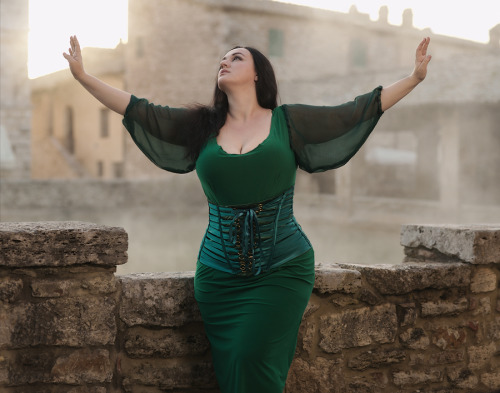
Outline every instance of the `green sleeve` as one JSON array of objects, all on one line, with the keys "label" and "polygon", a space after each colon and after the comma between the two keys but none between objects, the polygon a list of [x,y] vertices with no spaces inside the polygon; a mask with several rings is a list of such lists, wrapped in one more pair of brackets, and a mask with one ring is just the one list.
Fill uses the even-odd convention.
[{"label": "green sleeve", "polygon": [[298,166],[309,173],[320,172],[340,167],[348,162],[361,147],[368,137],[382,115],[381,103],[380,98],[382,87],[380,86],[371,92],[357,97],[352,101],[336,106],[283,105],[288,125],[291,146],[295,153]]},{"label": "green sleeve", "polygon": [[161,106],[150,103],[146,99],[142,99],[132,96],[123,119],[123,124],[130,134],[135,143],[141,150],[154,164],[163,169],[171,172],[180,173],[187,173],[191,171],[195,168],[195,162],[187,157],[187,144],[188,110],[184,108],[171,108],[167,106]]}]

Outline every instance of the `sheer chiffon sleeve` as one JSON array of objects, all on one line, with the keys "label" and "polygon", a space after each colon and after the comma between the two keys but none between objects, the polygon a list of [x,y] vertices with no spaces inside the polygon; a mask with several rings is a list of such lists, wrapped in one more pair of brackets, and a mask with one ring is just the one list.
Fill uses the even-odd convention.
[{"label": "sheer chiffon sleeve", "polygon": [[295,153],[298,166],[309,173],[319,172],[340,167],[349,161],[361,147],[368,137],[382,115],[381,102],[380,98],[382,87],[380,86],[371,92],[357,97],[354,100],[341,105],[333,106],[283,105],[288,124],[291,146]]},{"label": "sheer chiffon sleeve", "polygon": [[187,173],[191,171],[195,168],[195,162],[187,157],[186,152],[186,129],[188,122],[188,110],[184,108],[171,108],[167,106],[161,106],[150,103],[146,99],[142,99],[132,96],[123,119],[123,124],[130,134],[135,143],[141,150],[154,164],[163,169],[171,172],[180,173]]}]

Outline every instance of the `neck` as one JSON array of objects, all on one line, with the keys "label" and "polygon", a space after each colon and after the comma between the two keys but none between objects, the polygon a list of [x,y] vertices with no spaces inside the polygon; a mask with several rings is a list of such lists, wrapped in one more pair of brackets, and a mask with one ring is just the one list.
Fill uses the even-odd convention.
[{"label": "neck", "polygon": [[257,97],[255,92],[255,88],[250,88],[246,90],[239,89],[237,92],[228,92],[227,94],[229,107],[228,116],[235,120],[245,121],[253,115],[258,111],[262,109],[260,105],[258,104]]}]

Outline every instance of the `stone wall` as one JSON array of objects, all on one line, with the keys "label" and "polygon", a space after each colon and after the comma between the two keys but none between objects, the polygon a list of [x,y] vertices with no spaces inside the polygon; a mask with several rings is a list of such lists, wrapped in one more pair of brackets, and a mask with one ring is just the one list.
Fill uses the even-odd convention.
[{"label": "stone wall", "polygon": [[[7,393],[42,392],[102,393],[107,392],[218,392],[212,369],[210,351],[193,294],[193,273],[151,273],[115,276],[115,267],[127,261],[127,233],[121,228],[78,222],[0,223],[0,390]],[[317,265],[315,288],[301,325],[295,358],[287,382],[286,393],[333,392],[447,392],[452,393],[491,392],[500,389],[500,304],[498,284],[500,276],[500,226],[422,226],[410,225],[403,227],[401,239],[407,257],[402,265]]]}]

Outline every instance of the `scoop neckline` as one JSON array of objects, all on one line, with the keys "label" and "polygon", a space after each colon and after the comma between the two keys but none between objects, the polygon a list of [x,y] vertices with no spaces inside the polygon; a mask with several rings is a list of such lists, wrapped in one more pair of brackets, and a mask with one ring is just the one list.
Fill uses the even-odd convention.
[{"label": "scoop neckline", "polygon": [[236,157],[248,155],[254,152],[258,149],[270,139],[273,131],[273,128],[275,116],[275,110],[277,108],[272,109],[272,114],[271,121],[268,134],[266,138],[255,147],[252,149],[244,153],[229,153],[224,150],[223,147],[218,144],[216,135],[213,139],[215,143],[218,148],[224,155],[231,156],[236,156]]}]

